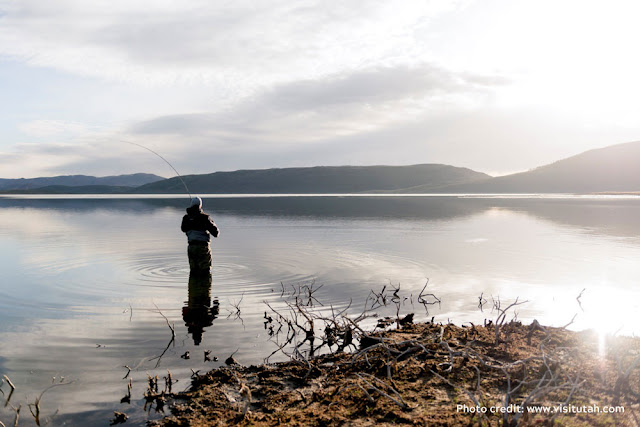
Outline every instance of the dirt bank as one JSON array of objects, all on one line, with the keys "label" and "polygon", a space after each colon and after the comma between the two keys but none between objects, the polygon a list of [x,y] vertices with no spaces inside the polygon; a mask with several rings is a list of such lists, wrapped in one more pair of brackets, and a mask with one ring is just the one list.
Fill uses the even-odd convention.
[{"label": "dirt bank", "polygon": [[303,356],[286,363],[246,367],[234,366],[215,370],[193,379],[192,389],[184,393],[167,395],[172,414],[154,425],[173,426],[198,425],[249,425],[253,426],[298,425],[382,425],[386,424],[439,425],[546,425],[554,422],[563,425],[638,425],[640,418],[640,373],[637,365],[640,360],[640,339],[621,337],[601,339],[593,332],[574,332],[559,328],[548,328],[511,322],[503,325],[497,331],[494,325],[460,327],[452,325],[426,324],[407,324],[402,329],[386,331],[370,335],[365,347],[349,353],[330,354],[307,360]]}]

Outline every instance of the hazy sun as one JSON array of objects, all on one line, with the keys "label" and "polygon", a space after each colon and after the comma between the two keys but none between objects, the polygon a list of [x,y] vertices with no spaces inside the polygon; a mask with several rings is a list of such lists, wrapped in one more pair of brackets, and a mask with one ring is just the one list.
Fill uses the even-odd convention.
[{"label": "hazy sun", "polygon": [[465,54],[458,52],[447,58],[459,67],[480,72],[502,74],[511,82],[498,91],[497,102],[505,107],[522,106],[536,106],[567,114],[618,125],[634,124],[637,119],[634,113],[640,104],[640,57],[634,54],[636,41],[640,38],[640,28],[637,24],[637,17],[640,13],[640,3],[632,1],[614,1],[610,2],[569,0],[560,2],[547,0],[535,1],[497,1],[476,3],[453,31],[464,33],[468,44]]}]

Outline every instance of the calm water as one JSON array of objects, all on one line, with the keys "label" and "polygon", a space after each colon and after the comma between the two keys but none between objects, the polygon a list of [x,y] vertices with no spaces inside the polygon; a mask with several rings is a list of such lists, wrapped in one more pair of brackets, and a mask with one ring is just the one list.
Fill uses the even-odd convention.
[{"label": "calm water", "polygon": [[[75,199],[0,198],[0,376],[8,375],[17,388],[9,403],[23,406],[19,425],[33,425],[27,405],[52,383],[72,383],[48,389],[41,400],[42,419],[59,424],[79,425],[91,421],[105,425],[115,409],[129,414],[134,425],[159,415],[142,411],[147,374],[164,376],[169,369],[178,381],[173,390],[187,389],[192,369],[203,371],[221,364],[202,361],[205,348],[222,361],[232,353],[243,364],[258,363],[277,347],[268,341],[262,322],[266,301],[278,307],[282,285],[323,284],[315,296],[327,306],[344,307],[352,300],[359,310],[371,289],[400,284],[403,293],[416,295],[429,280],[428,289],[442,299],[441,307],[403,306],[403,312],[415,311],[419,317],[461,323],[495,317],[489,308],[492,296],[509,303],[517,297],[530,302],[518,307],[518,318],[559,326],[567,323],[577,314],[573,328],[633,334],[640,332],[634,317],[640,302],[640,199],[596,197],[319,197],[205,198],[204,205],[223,232],[213,243],[214,265],[210,302],[206,290],[190,289],[185,237],[178,229],[187,198]],[[4,403],[10,387],[5,383],[0,389],[0,421],[10,425],[15,413]],[[219,312],[195,313],[187,307],[189,298],[219,304]],[[119,403],[127,391],[126,365],[132,368],[133,390],[131,404]],[[167,349],[172,334],[157,307],[175,325],[176,339]],[[477,308],[480,293],[489,301],[483,313]],[[240,302],[241,319],[235,317],[233,305]],[[584,288],[580,307],[576,298]],[[180,358],[188,350],[192,359]]]}]

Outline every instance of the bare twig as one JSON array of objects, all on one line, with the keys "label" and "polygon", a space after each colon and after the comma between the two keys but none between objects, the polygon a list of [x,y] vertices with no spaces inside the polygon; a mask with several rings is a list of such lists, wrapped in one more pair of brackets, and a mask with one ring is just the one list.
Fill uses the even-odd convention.
[{"label": "bare twig", "polygon": [[127,371],[126,375],[122,378],[123,380],[127,378],[129,375],[132,369],[127,365],[122,366],[125,368],[127,368],[128,371]]},{"label": "bare twig", "polygon": [[[404,409],[411,409],[411,407],[406,403],[402,397],[394,388],[380,380],[374,376],[366,373],[356,373],[356,376],[362,380],[368,386],[383,396],[388,398],[399,406]],[[373,383],[366,380],[363,376],[366,376],[376,382],[384,386],[394,394],[397,398],[392,397],[387,393],[374,385]]]},{"label": "bare twig", "polygon": [[357,387],[361,389],[365,394],[370,402],[375,402],[375,400],[373,398],[364,387],[361,386],[363,385],[357,384]]},{"label": "bare twig", "polygon": [[569,326],[574,323],[576,316],[577,318],[577,312],[573,317],[568,323],[561,327],[562,329],[566,329]]},{"label": "bare twig", "polygon": [[[438,378],[446,383],[453,388],[458,390],[462,390],[471,400],[476,406],[476,407],[480,407],[482,406],[477,398],[472,393],[465,389],[461,387],[455,385],[449,380],[436,372],[432,370],[430,370],[431,373]],[[486,415],[481,412],[478,414],[484,419],[486,419]]]},{"label": "bare twig", "polygon": [[233,315],[234,317],[235,315],[234,320],[240,319],[244,328],[244,322],[241,316],[241,312],[240,305],[243,300],[244,296],[243,292],[240,299],[238,302],[231,303],[230,301],[229,304],[236,310],[234,311],[228,310],[230,314],[226,317],[228,318],[232,316]]},{"label": "bare twig", "polygon": [[16,388],[7,375],[3,375],[3,378],[7,383],[10,387],[11,390],[8,397],[6,398],[5,405],[3,406],[7,407]]},{"label": "bare twig", "polygon": [[28,407],[31,413],[35,420],[37,426],[40,426],[40,403],[43,396],[47,391],[51,389],[60,386],[72,384],[73,380],[72,382],[54,384],[44,389],[40,394],[35,400],[33,404],[28,404]]},{"label": "bare twig", "polygon": [[16,390],[14,389],[16,388],[7,375],[3,375],[3,379],[5,380],[12,390]]},{"label": "bare twig", "polygon": [[506,320],[507,312],[512,308],[528,302],[529,301],[519,301],[518,296],[515,301],[507,306],[505,309],[501,308],[501,302],[499,297],[493,299],[493,309],[497,311],[498,313],[494,323],[495,337],[495,344],[497,345],[500,341],[500,333]]},{"label": "bare twig", "polygon": [[20,405],[16,408],[12,407],[14,409],[15,413],[14,423],[14,427],[18,427],[18,425],[20,417],[20,412],[22,405]]}]

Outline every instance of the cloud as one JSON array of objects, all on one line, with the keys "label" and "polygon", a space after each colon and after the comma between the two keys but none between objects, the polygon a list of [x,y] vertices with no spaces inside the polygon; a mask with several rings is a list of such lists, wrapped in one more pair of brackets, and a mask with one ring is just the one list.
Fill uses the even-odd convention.
[{"label": "cloud", "polygon": [[23,133],[29,136],[42,137],[66,135],[76,135],[84,133],[89,130],[85,125],[75,122],[69,122],[58,120],[36,120],[24,123],[23,123],[18,126]]},{"label": "cloud", "polygon": [[417,66],[378,67],[311,80],[301,80],[275,86],[246,99],[233,108],[220,112],[168,115],[134,124],[131,128],[131,133],[139,135],[178,135],[184,138],[217,138],[219,143],[268,141],[276,144],[286,144],[292,141],[299,144],[324,138],[334,135],[345,135],[380,128],[394,122],[402,122],[437,106],[456,103],[473,104],[478,97],[482,98],[490,87],[503,84],[504,80],[498,77],[456,73],[432,65],[422,64]]},{"label": "cloud", "polygon": [[[43,143],[21,144],[12,152],[0,153],[3,163],[3,177],[27,177],[68,174],[84,174],[102,176],[142,172],[155,173],[162,176],[173,176],[173,172],[161,159],[143,149],[121,141],[127,139],[140,143],[160,153],[183,175],[228,170],[300,166],[441,163],[465,167],[492,174],[511,173],[550,163],[589,149],[637,139],[636,130],[624,128],[593,129],[559,119],[547,111],[530,109],[506,110],[483,108],[463,111],[443,109],[437,113],[428,112],[403,122],[391,122],[383,126],[357,132],[341,134],[330,129],[320,137],[274,143],[268,141],[277,134],[262,135],[257,133],[242,132],[242,128],[217,129],[218,138],[210,128],[213,124],[206,115],[197,123],[210,132],[199,135],[195,130],[185,135],[158,133],[115,133],[83,139],[78,137],[72,143]],[[304,136],[304,127],[294,131]]]},{"label": "cloud", "polygon": [[460,2],[441,0],[393,4],[383,1],[352,1],[348,2],[307,0],[292,2],[287,0],[216,2],[193,0],[180,2],[143,0],[135,2],[124,0],[81,2],[70,0],[59,0],[52,4],[38,0],[23,0],[19,2],[0,0],[0,53],[25,60],[34,65],[50,67],[77,74],[113,80],[158,85],[177,84],[211,84],[215,86],[235,86],[238,91],[271,83],[329,74],[344,70],[355,69],[383,60],[387,63],[411,63],[422,60],[424,48],[413,33],[435,17],[460,7]]},{"label": "cloud", "polygon": [[267,102],[284,110],[317,109],[343,104],[377,104],[407,98],[419,98],[425,95],[431,95],[439,93],[449,93],[469,90],[471,85],[464,77],[433,66],[425,65],[418,67],[400,66],[368,69],[342,75],[329,79],[299,81],[276,87],[268,92],[265,98]]},{"label": "cloud", "polygon": [[[577,122],[555,117],[550,111],[527,108],[511,110],[485,106],[481,108],[420,110],[419,114],[395,121],[389,120],[377,127],[375,122],[367,129],[362,125],[360,131],[340,132],[339,125],[342,118],[353,127],[355,120],[376,120],[374,115],[347,109],[342,105],[331,114],[316,115],[324,120],[320,123],[296,122],[288,117],[287,108],[277,110],[281,121],[252,123],[257,116],[246,118],[245,124],[252,132],[236,124],[227,126],[215,116],[201,115],[180,123],[191,126],[195,123],[201,128],[184,128],[185,134],[168,135],[160,133],[136,134],[138,138],[148,137],[169,152],[172,159],[179,159],[189,170],[201,173],[249,168],[331,165],[347,165],[441,163],[464,167],[492,174],[512,173],[547,164],[589,149],[632,140],[637,137],[633,129],[613,128],[593,130]],[[160,126],[169,125],[171,121],[160,118],[152,123],[146,123],[147,131],[161,131]],[[283,121],[298,125],[295,129],[277,129]],[[270,129],[270,134],[254,131],[259,127]],[[351,113],[346,117],[340,117],[340,112]],[[215,132],[211,126],[220,126]]]},{"label": "cloud", "polygon": [[[2,119],[3,176],[73,173],[108,174],[144,171],[167,174],[166,166],[151,154],[117,141],[126,138],[159,151],[183,173],[200,173],[238,168],[304,165],[438,162],[467,166],[484,171],[527,168],[596,146],[637,139],[635,120],[638,61],[625,50],[634,39],[631,8],[616,6],[609,14],[625,16],[624,26],[607,26],[608,31],[592,32],[592,25],[605,11],[604,6],[581,8],[588,16],[573,20],[578,1],[558,8],[555,3],[493,2],[434,0],[423,2],[284,0],[214,2],[203,0],[112,0],[80,1],[0,0],[0,62],[6,107]],[[572,18],[572,31],[566,32],[567,19]],[[545,32],[529,31],[544,26]]]}]

